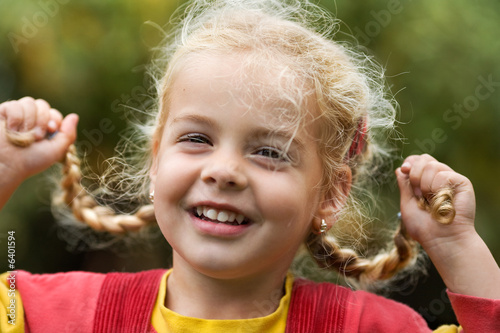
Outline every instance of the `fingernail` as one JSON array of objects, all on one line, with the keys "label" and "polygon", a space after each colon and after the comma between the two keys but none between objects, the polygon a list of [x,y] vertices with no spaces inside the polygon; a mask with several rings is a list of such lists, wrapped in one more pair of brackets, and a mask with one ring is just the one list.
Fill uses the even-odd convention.
[{"label": "fingernail", "polygon": [[404,162],[401,166],[403,168],[410,168],[411,166],[412,165],[408,162]]},{"label": "fingernail", "polygon": [[51,120],[50,120],[47,125],[48,129],[53,132],[54,131],[57,129],[57,125],[55,121]]}]

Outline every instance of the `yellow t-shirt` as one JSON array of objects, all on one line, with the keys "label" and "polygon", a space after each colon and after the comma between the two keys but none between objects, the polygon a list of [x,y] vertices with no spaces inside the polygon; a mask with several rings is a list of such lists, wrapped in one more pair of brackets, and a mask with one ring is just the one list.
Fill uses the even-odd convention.
[{"label": "yellow t-shirt", "polygon": [[5,333],[24,333],[24,312],[21,297],[15,287],[15,277],[11,273],[7,272],[0,275],[0,304],[1,302],[0,311],[0,332]]},{"label": "yellow t-shirt", "polygon": [[166,296],[167,284],[166,282],[170,271],[162,279],[156,303],[153,310],[152,319],[152,325],[158,333],[191,332],[201,332],[232,333],[236,332],[241,333],[259,332],[280,333],[285,332],[286,322],[290,301],[293,282],[293,278],[291,274],[287,275],[285,286],[285,294],[282,298],[276,311],[266,316],[257,318],[232,320],[213,320],[201,319],[183,316],[172,311],[164,306],[164,301]]},{"label": "yellow t-shirt", "polygon": [[[288,312],[290,301],[293,282],[293,278],[290,273],[287,277],[285,285],[285,295],[281,300],[277,310],[268,316],[250,319],[232,320],[210,320],[187,317],[178,314],[170,310],[164,306],[164,300],[166,295],[167,285],[167,279],[170,272],[169,270],[162,278],[156,302],[153,311],[151,321],[153,326],[158,333],[197,332],[213,333],[236,332],[240,333],[249,332],[258,332],[281,333],[285,332],[286,320]],[[21,298],[18,291],[10,287],[10,275],[8,272],[0,275],[0,332],[5,333],[24,333],[24,313]],[[433,332],[438,333],[460,333],[462,329],[454,325],[444,325]],[[15,325],[9,322],[10,318],[7,316],[10,312],[9,306],[14,302],[16,306],[15,315]]]}]

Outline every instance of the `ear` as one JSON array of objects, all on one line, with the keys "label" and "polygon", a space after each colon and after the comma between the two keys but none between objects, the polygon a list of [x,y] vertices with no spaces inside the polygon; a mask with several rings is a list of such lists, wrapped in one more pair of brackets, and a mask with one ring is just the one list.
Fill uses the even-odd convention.
[{"label": "ear", "polygon": [[150,193],[154,190],[157,172],[158,170],[158,163],[159,155],[158,153],[160,144],[159,143],[158,139],[153,139],[152,148],[152,163],[151,168],[149,173],[150,181]]},{"label": "ear", "polygon": [[330,228],[336,220],[336,213],[344,207],[351,189],[352,181],[352,173],[350,168],[348,165],[344,164],[337,173],[332,185],[329,190],[325,190],[321,195],[318,210],[315,216],[321,221],[324,218]]}]

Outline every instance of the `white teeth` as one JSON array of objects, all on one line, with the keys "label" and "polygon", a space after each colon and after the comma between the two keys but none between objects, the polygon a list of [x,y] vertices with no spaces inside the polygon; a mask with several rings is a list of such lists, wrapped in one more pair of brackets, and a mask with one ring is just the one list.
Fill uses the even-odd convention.
[{"label": "white teeth", "polygon": [[225,222],[228,221],[228,213],[224,212],[225,211],[220,211],[217,216],[217,220],[221,222]]},{"label": "white teeth", "polygon": [[229,211],[225,210],[217,210],[217,209],[205,206],[196,206],[196,212],[199,217],[204,216],[212,220],[216,220],[219,222],[229,222],[231,223],[235,221],[240,225],[245,219],[244,215]]},{"label": "white teeth", "polygon": [[214,220],[217,219],[218,213],[215,209],[208,209],[206,214],[204,215],[210,219]]}]

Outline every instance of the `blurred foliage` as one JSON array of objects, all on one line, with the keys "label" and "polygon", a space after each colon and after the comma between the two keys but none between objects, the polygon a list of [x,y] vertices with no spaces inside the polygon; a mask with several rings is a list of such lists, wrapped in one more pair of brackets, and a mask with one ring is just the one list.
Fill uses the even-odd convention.
[{"label": "blurred foliage", "polygon": [[[428,153],[470,178],[474,185],[477,198],[477,226],[480,233],[500,261],[500,225],[495,222],[500,213],[500,193],[497,189],[500,183],[496,167],[500,161],[500,139],[496,127],[500,122],[500,68],[499,64],[500,40],[498,33],[500,26],[500,2],[483,0],[474,2],[460,1],[371,1],[362,6],[355,2],[337,1],[337,16],[346,23],[346,31],[350,31],[376,58],[386,69],[389,84],[400,106],[400,127],[406,142],[402,147],[402,155],[406,156],[415,153]],[[384,18],[393,3],[400,4],[397,13]],[[381,28],[379,34],[374,33],[377,25]]]},{"label": "blurred foliage", "polygon": [[[500,225],[496,221],[500,213],[500,187],[496,166],[500,164],[500,135],[496,128],[500,123],[500,37],[500,2],[493,0],[418,1],[374,0],[369,1],[325,0],[321,2],[343,21],[337,38],[352,41],[351,35],[386,68],[388,83],[400,106],[400,130],[406,139],[401,145],[402,157],[414,153],[429,153],[471,179],[477,195],[477,228],[496,257],[500,261]],[[133,1],[89,0],[82,2],[63,0],[1,0],[0,5],[0,101],[20,98],[27,95],[45,99],[65,114],[75,112],[80,115],[79,140],[91,166],[111,155],[120,133],[126,127],[120,104],[137,106],[144,102],[149,88],[144,78],[144,70],[151,57],[151,49],[161,40],[162,32],[157,26],[164,26],[174,9],[179,5],[178,1],[158,0]],[[17,230],[17,267],[36,272],[48,272],[84,269],[99,271],[143,269],[168,265],[168,246],[159,240],[154,248],[141,251],[129,250],[126,257],[117,251],[66,252],[66,242],[61,241],[48,207],[48,187],[42,175],[29,180],[20,188],[0,215],[0,244],[4,244],[7,230]],[[411,305],[422,312],[433,305],[438,319],[427,318],[432,326],[449,319],[436,309],[437,299],[428,298]],[[398,210],[397,191],[392,185],[385,190],[395,200],[387,209],[394,213]],[[442,287],[438,283],[424,288],[438,298]],[[6,250],[0,250],[0,261],[6,263]]]}]

